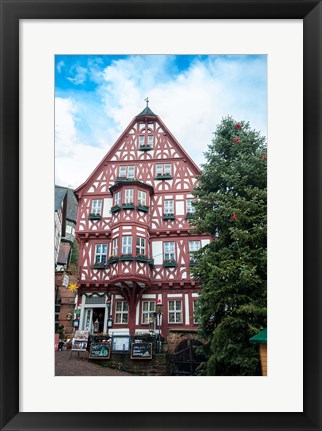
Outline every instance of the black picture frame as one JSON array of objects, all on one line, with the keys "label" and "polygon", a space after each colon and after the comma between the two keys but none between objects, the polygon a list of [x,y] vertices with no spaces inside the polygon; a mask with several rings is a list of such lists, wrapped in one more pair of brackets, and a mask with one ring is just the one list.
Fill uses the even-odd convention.
[{"label": "black picture frame", "polygon": [[[108,430],[252,430],[321,430],[321,344],[321,144],[321,51],[321,2],[311,0],[200,0],[174,0],[170,2],[147,0],[92,0],[37,1],[23,0],[1,0],[1,145],[0,164],[1,185],[0,196],[1,202],[0,211],[1,247],[0,254],[1,294],[0,301],[1,335],[0,339],[1,355],[1,430]],[[19,304],[19,274],[17,270],[17,251],[19,247],[19,19],[100,19],[104,18],[115,19],[147,18],[206,19],[303,19],[304,29],[304,256],[304,413],[85,413],[19,413],[19,356],[17,352],[17,341],[19,337],[19,320],[8,304]],[[11,209],[10,217],[6,217],[7,208]],[[15,355],[8,354],[14,347]]]}]

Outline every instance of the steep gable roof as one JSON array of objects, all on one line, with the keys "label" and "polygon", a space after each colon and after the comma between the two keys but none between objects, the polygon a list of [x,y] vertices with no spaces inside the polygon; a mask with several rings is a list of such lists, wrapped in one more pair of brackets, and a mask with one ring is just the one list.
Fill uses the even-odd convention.
[{"label": "steep gable roof", "polygon": [[93,177],[102,169],[103,165],[112,160],[112,158],[125,138],[136,123],[143,120],[145,118],[148,120],[154,119],[162,128],[166,134],[170,137],[173,144],[180,155],[184,159],[189,162],[196,176],[201,174],[201,170],[191,158],[188,154],[179,143],[160,118],[147,106],[141,113],[135,116],[108,152],[90,175],[85,182],[75,189],[76,194],[80,192]]}]

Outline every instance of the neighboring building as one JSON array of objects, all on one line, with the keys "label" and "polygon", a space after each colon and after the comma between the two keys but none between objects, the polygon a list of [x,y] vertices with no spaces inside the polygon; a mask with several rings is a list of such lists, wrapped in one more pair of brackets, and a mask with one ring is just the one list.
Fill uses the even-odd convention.
[{"label": "neighboring building", "polygon": [[63,187],[55,186],[55,323],[64,326],[65,334],[68,335],[72,333],[72,321],[74,316],[75,300],[75,293],[67,288],[71,284],[77,284],[77,276],[69,271],[69,267],[72,251],[73,244],[75,240],[75,233],[78,203],[74,192],[70,189]]},{"label": "neighboring building", "polygon": [[[192,234],[190,223],[194,212],[192,191],[196,185],[200,170],[188,155],[158,116],[147,107],[135,117],[85,183],[75,190],[79,200],[76,234],[80,246],[79,261],[79,289],[80,329],[118,334],[131,334],[146,333],[153,330],[168,340],[175,340],[176,334],[195,333],[197,326],[194,317],[194,305],[198,297],[198,287],[190,275],[190,267],[194,263],[191,253],[210,242],[210,236]],[[162,317],[156,314],[156,303],[162,304]]]}]

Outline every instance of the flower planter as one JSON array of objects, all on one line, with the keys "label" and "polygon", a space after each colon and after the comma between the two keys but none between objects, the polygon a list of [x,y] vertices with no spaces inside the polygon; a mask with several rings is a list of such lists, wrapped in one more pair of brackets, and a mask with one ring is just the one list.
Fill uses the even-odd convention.
[{"label": "flower planter", "polygon": [[164,267],[177,267],[177,262],[175,261],[164,261],[163,264]]},{"label": "flower planter", "polygon": [[163,220],[175,220],[175,215],[164,215],[163,218]]},{"label": "flower planter", "polygon": [[101,215],[99,214],[89,214],[89,219],[92,220],[99,220],[101,219]]},{"label": "flower planter", "polygon": [[149,207],[142,205],[138,205],[137,208],[137,210],[145,212],[149,212]]},{"label": "flower planter", "polygon": [[162,174],[164,175],[158,175],[153,179],[158,180],[165,180],[172,179],[172,175],[166,174]]},{"label": "flower planter", "polygon": [[120,256],[119,260],[122,261],[133,261],[134,259],[135,258],[131,255],[124,255]]},{"label": "flower planter", "polygon": [[97,263],[93,265],[92,268],[95,269],[105,269],[107,265],[108,264],[106,264]]},{"label": "flower planter", "polygon": [[148,145],[141,145],[139,148],[140,151],[147,151],[152,150],[152,146]]},{"label": "flower planter", "polygon": [[187,219],[192,219],[196,218],[196,215],[193,213],[187,213],[185,217]]},{"label": "flower planter", "polygon": [[145,256],[136,256],[136,261],[141,262],[149,262],[149,258]]},{"label": "flower planter", "polygon": [[120,211],[121,209],[122,208],[118,205],[116,205],[112,207],[110,211],[112,212],[110,213],[115,213]]},{"label": "flower planter", "polygon": [[126,210],[130,210],[134,209],[134,204],[123,204],[122,207],[122,209]]},{"label": "flower planter", "polygon": [[108,265],[109,264],[117,263],[119,259],[118,257],[110,257],[108,261]]}]

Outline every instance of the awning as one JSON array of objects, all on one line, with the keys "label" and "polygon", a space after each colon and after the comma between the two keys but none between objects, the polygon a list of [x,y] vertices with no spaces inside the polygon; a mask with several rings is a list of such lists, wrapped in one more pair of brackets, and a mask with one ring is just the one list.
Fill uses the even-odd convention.
[{"label": "awning", "polygon": [[267,328],[266,328],[251,338],[249,340],[250,343],[253,344],[267,344]]}]

